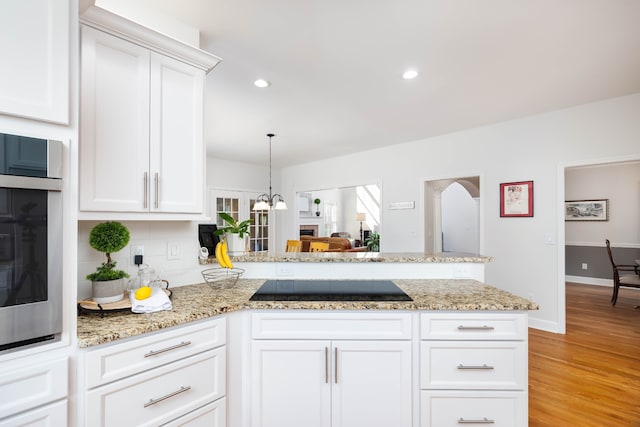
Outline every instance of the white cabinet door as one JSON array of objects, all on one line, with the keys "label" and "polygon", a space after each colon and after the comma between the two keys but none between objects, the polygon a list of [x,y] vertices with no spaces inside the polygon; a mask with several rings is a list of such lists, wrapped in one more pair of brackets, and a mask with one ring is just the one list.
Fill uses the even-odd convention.
[{"label": "white cabinet door", "polygon": [[412,415],[411,410],[411,343],[407,341],[298,341],[278,340],[270,341],[252,340],[253,366],[252,425],[258,427],[308,426],[325,427],[366,427],[411,426]]},{"label": "white cabinet door", "polygon": [[80,210],[96,211],[142,212],[148,209],[147,195],[149,183],[149,99],[150,81],[149,70],[150,52],[142,47],[88,27],[82,25],[81,76],[80,179]]},{"label": "white cabinet door", "polygon": [[176,60],[152,52],[151,61],[151,143],[150,169],[151,173],[151,190],[150,211],[185,213],[201,213],[204,209],[204,169],[205,155],[203,133],[203,117],[204,71]]},{"label": "white cabinet door", "polygon": [[331,404],[330,389],[331,385],[330,348],[330,341],[261,341],[253,340],[252,345],[252,367],[253,373],[252,396],[252,427],[329,427],[331,423],[330,416]]},{"label": "white cabinet door", "polygon": [[3,63],[0,67],[0,113],[65,124],[69,123],[69,100],[70,16],[69,0],[22,0],[20,1],[3,2],[0,17],[0,54]]},{"label": "white cabinet door", "polygon": [[411,341],[333,341],[334,368],[332,377],[332,427],[386,427],[390,426],[401,427],[410,427],[412,422],[411,401],[412,397],[411,388],[412,380]]}]

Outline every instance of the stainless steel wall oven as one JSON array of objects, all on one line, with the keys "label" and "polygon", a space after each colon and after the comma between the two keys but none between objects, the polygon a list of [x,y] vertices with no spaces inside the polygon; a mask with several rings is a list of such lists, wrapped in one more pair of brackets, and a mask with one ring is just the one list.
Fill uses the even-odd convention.
[{"label": "stainless steel wall oven", "polygon": [[0,351],[55,338],[62,330],[62,142],[0,133]]}]

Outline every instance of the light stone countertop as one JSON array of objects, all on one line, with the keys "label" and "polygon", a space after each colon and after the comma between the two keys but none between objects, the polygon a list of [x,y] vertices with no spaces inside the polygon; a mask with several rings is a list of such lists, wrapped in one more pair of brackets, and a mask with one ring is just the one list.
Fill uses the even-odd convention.
[{"label": "light stone countertop", "polygon": [[87,313],[78,315],[77,324],[78,347],[84,348],[150,332],[243,309],[309,309],[332,310],[422,310],[429,311],[446,310],[450,311],[471,310],[535,310],[539,308],[537,304],[486,284],[469,279],[405,280],[393,280],[414,300],[400,302],[342,301],[338,302],[326,301],[249,301],[249,299],[265,280],[259,279],[240,279],[232,289],[216,289],[205,283],[171,288],[173,310],[146,314],[136,314],[129,312],[106,313],[103,319],[99,314]]},{"label": "light stone countertop", "polygon": [[[466,253],[396,253],[374,252],[301,252],[297,253],[291,252],[277,253],[273,254],[261,252],[255,253],[250,253],[239,256],[231,256],[232,262],[309,262],[313,263],[332,262],[358,263],[375,262],[400,263],[485,263],[493,261],[493,257],[476,254]],[[208,263],[216,263],[215,257],[210,257]]]}]

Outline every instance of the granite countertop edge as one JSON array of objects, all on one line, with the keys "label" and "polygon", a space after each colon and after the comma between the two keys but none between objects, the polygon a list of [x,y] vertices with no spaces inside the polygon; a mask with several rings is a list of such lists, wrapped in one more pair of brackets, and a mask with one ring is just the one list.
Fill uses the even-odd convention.
[{"label": "granite countertop edge", "polygon": [[521,311],[536,310],[540,307],[535,303],[489,285],[470,279],[402,280],[394,280],[414,301],[397,302],[347,301],[340,302],[322,301],[250,301],[249,299],[264,281],[260,279],[241,279],[234,287],[227,289],[216,289],[205,283],[176,287],[172,288],[172,310],[146,314],[136,314],[129,312],[106,313],[103,317],[95,313],[86,313],[78,315],[77,328],[77,344],[79,348],[86,348],[152,332],[245,309],[258,310],[394,310],[421,311]]},{"label": "granite countertop edge", "polygon": [[[485,263],[493,261],[493,257],[476,254],[464,253],[395,253],[373,252],[320,252],[314,253],[303,252],[299,253],[278,253],[274,254],[262,253],[248,253],[244,255],[231,256],[232,261],[240,263],[261,262],[259,263],[280,262],[313,263],[329,263],[333,262],[348,263],[369,263],[373,262],[388,263]],[[217,264],[215,257],[210,257],[205,263]]]}]

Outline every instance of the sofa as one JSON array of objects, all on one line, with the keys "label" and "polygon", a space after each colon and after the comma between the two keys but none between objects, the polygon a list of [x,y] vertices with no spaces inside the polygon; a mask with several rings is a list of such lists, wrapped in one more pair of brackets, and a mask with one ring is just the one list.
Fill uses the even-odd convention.
[{"label": "sofa", "polygon": [[362,252],[366,251],[366,247],[354,247],[352,244],[352,240],[347,238],[341,237],[320,237],[304,236],[300,236],[300,240],[302,241],[302,252],[309,252],[309,246],[312,241],[329,243],[329,252]]}]

